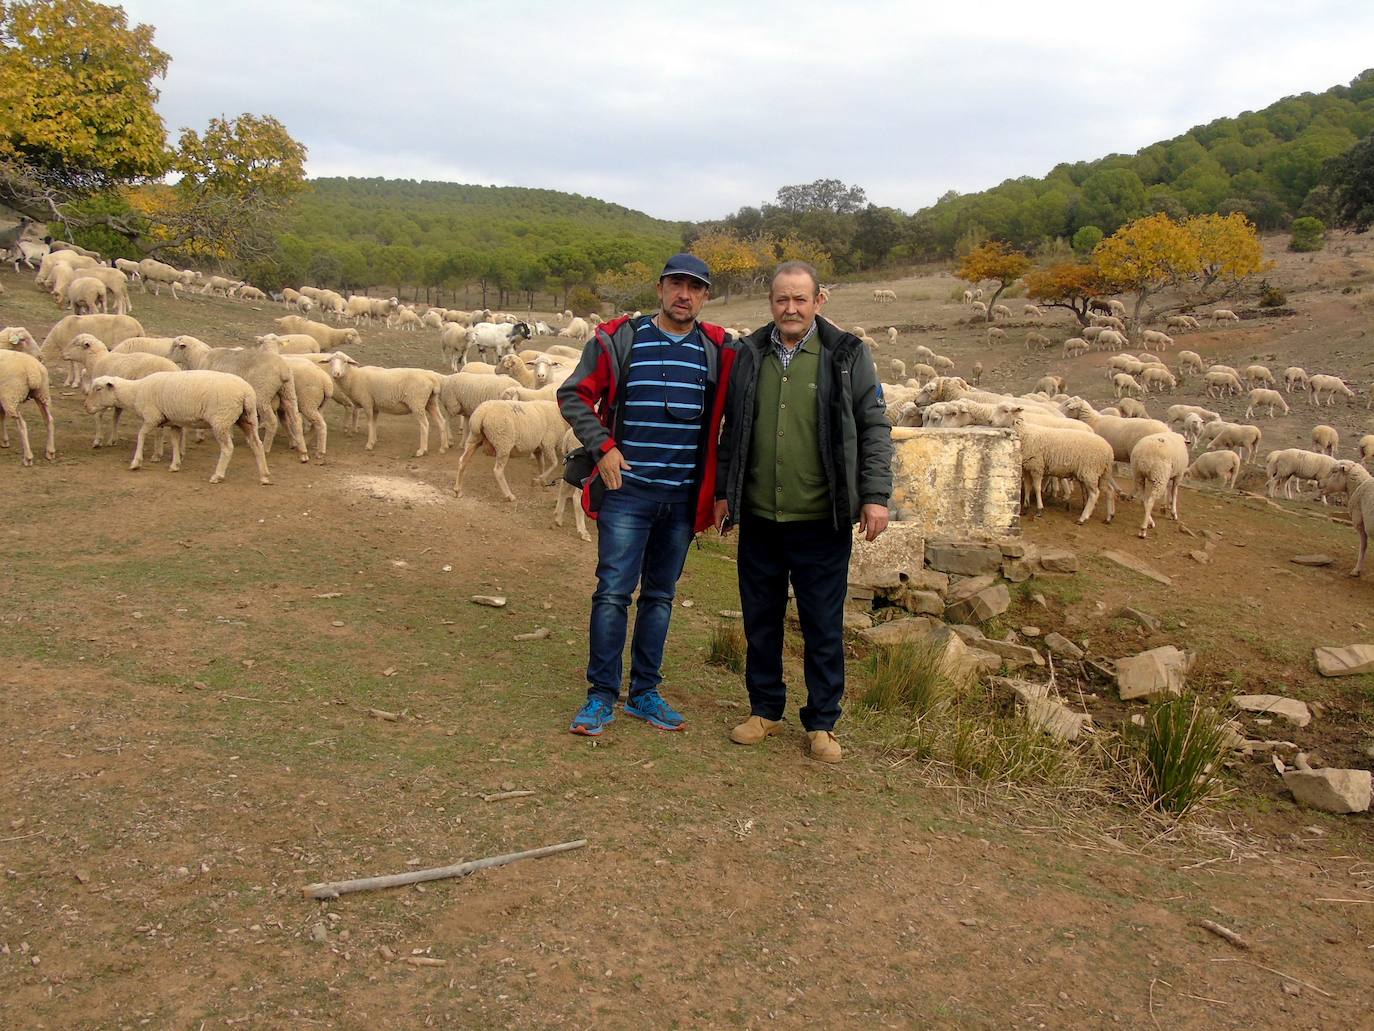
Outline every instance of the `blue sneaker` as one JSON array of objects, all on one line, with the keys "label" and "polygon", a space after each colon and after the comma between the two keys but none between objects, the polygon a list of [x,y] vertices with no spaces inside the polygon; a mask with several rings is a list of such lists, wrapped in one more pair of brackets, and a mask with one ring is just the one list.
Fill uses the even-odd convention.
[{"label": "blue sneaker", "polygon": [[615,720],[612,707],[599,698],[593,698],[588,700],[575,716],[569,728],[571,733],[587,736],[599,736],[607,725]]},{"label": "blue sneaker", "polygon": [[668,731],[680,731],[685,729],[685,718],[670,706],[657,690],[649,690],[626,702],[623,709],[627,715],[643,720],[660,729]]}]

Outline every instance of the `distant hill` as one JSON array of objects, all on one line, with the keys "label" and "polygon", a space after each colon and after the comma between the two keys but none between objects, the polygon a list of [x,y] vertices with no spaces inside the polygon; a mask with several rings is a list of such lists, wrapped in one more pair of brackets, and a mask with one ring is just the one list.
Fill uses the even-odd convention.
[{"label": "distant hill", "polygon": [[1321,189],[1317,184],[1323,161],[1341,153],[1374,130],[1374,69],[1369,69],[1345,86],[1285,98],[1259,111],[1221,118],[1129,155],[1113,154],[1095,161],[1056,165],[1044,178],[1023,177],[1006,181],[991,189],[961,196],[952,192],[914,215],[910,226],[913,255],[934,257],[951,255],[961,237],[989,236],[1027,247],[1057,238],[1068,239],[1085,226],[1095,226],[1108,235],[1130,219],[1163,210],[1176,217],[1200,213],[1242,211],[1262,229],[1280,228],[1299,213],[1321,214]]},{"label": "distant hill", "polygon": [[300,280],[323,286],[362,287],[403,284],[429,288],[474,283],[496,291],[497,295],[541,290],[556,292],[592,282],[596,273],[638,260],[653,265],[681,246],[684,224],[658,220],[632,209],[587,197],[550,190],[372,178],[323,178],[310,180],[310,189],[296,202],[281,239],[280,265],[283,281]]}]

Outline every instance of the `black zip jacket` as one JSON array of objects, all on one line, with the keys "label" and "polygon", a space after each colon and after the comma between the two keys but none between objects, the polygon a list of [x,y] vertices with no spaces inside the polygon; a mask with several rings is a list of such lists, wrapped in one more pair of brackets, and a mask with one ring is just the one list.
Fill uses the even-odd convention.
[{"label": "black zip jacket", "polygon": [[[856,524],[863,504],[887,505],[892,491],[892,454],[891,430],[874,361],[861,340],[817,316],[817,334],[821,350],[817,381],[818,428],[822,462],[829,486],[834,528]],[[738,522],[752,436],[760,361],[771,351],[772,322],[740,341],[739,350],[730,376],[717,460],[715,496],[728,501],[730,522]]]}]

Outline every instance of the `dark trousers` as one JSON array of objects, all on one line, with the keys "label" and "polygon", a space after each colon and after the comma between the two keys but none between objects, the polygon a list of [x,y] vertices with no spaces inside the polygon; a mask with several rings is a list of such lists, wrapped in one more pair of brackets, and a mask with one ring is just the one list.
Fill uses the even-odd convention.
[{"label": "dark trousers", "polygon": [[849,526],[836,531],[829,521],[779,522],[744,513],[739,527],[738,580],[747,643],[746,682],[752,714],[771,720],[781,719],[787,706],[782,656],[788,585],[790,577],[797,604],[804,644],[804,673],[809,701],[800,711],[801,724],[808,731],[832,730],[840,716],[844,682],[843,611],[852,538]]}]

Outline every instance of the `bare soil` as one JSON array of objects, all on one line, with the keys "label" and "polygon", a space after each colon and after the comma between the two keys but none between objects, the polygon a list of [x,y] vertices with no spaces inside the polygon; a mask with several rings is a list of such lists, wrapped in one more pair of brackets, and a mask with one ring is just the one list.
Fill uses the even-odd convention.
[{"label": "bare soil", "polygon": [[[459,500],[450,494],[456,453],[413,459],[413,422],[386,416],[373,454],[331,412],[329,461],[302,465],[279,445],[270,457],[275,485],[260,488],[241,446],[222,485],[208,485],[213,449],[195,446],[180,473],[126,470],[132,426],[115,449],[90,450],[90,424],[74,393],[58,389],[59,460],[22,470],[13,449],[0,453],[0,529],[8,587],[0,604],[0,799],[0,1026],[22,1028],[843,1026],[1365,1027],[1374,1001],[1371,820],[1298,810],[1265,762],[1239,760],[1224,772],[1229,797],[1170,833],[1111,797],[1089,811],[886,755],[856,719],[840,725],[847,761],[835,769],[806,761],[799,727],[756,751],[730,747],[725,732],[747,711],[740,679],[703,662],[717,611],[737,608],[732,540],[707,540],[689,557],[666,661],[667,691],[689,718],[686,734],[663,734],[623,716],[596,743],[565,733],[579,701],[596,550],[551,523],[554,492],[531,484],[532,463],[512,464],[516,505],[503,502],[482,459]],[[1324,681],[1311,670],[1312,646],[1368,641],[1372,582],[1348,579],[1354,536],[1334,508],[1189,489],[1181,507],[1187,531],[1220,535],[1205,567],[1187,556],[1202,540],[1165,520],[1146,542],[1133,536],[1139,509],[1127,502],[1113,525],[1076,526],[1062,507],[1025,522],[1028,540],[1075,548],[1082,573],[1030,582],[1003,623],[1060,630],[1105,656],[1170,642],[1199,652],[1193,680],[1205,692],[1276,690],[1322,704],[1304,731],[1247,721],[1248,733],[1290,739],[1331,764],[1369,766],[1374,677]],[[1367,382],[1374,357],[1364,337],[1374,265],[1365,241],[1339,241],[1315,260],[1274,252],[1295,316],[1251,319],[1179,341],[1211,358],[1265,356]],[[842,325],[907,326],[892,353],[909,361],[917,342],[988,368],[984,383],[1022,389],[1045,371],[1066,371],[1072,390],[1105,403],[1102,353],[1069,363],[1023,352],[1017,333],[990,350],[951,295],[958,281],[935,275],[838,289],[829,311]],[[447,882],[312,903],[299,890],[309,883],[441,864],[585,837],[586,849]],[[151,333],[189,332],[215,344],[241,343],[269,329],[276,306],[135,296],[136,314]],[[436,334],[364,329],[360,361],[441,368]],[[3,272],[0,322],[44,334],[58,314],[26,277]],[[1104,726],[1128,715],[1089,670],[1059,671]],[[1316,415],[1299,404],[1290,418],[1262,422],[1268,447],[1303,445]],[[1320,413],[1341,431],[1346,456],[1367,424],[1362,401]],[[1107,548],[1129,551],[1174,578],[1166,588],[1101,559]],[[759,298],[708,308],[711,320],[757,326],[767,319]],[[1241,952],[1193,924],[1204,917],[1236,930],[1253,946]],[[1112,614],[1128,603],[1164,620],[1152,636]],[[1319,550],[1338,559],[1327,569],[1292,566],[1290,556]],[[508,595],[501,610],[472,605],[472,594]],[[485,803],[483,794],[530,788],[531,797]],[[872,286],[896,289],[897,304],[872,305]],[[541,626],[546,640],[512,641]]]}]

